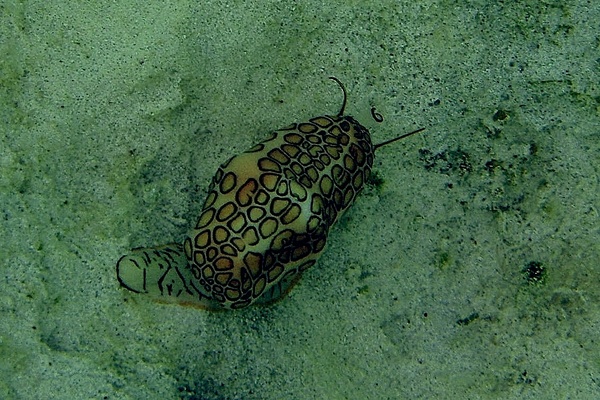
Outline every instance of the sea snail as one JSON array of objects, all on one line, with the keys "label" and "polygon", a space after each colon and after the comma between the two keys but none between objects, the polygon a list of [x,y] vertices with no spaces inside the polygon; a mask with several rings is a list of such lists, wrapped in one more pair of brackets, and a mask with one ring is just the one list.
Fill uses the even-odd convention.
[{"label": "sea snail", "polygon": [[[303,272],[315,264],[324,249],[329,231],[334,224],[351,205],[364,186],[372,168],[375,149],[423,130],[418,130],[374,146],[367,129],[350,116],[344,116],[347,96],[345,88],[337,78],[331,77],[343,91],[343,103],[337,116],[323,115],[273,132],[269,138],[241,154],[234,156],[219,167],[213,178],[198,222],[182,244],[171,244],[155,248],[137,249],[119,259],[116,267],[118,279],[122,286],[136,293],[145,293],[162,302],[173,302],[212,310],[241,308],[253,304],[266,304],[280,299],[293,287]],[[372,109],[372,113],[378,120],[382,117]]]}]

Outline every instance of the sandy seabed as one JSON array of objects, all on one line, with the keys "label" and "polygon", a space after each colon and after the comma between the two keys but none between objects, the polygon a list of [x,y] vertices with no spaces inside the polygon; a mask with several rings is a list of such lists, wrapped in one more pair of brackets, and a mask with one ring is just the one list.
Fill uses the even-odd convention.
[{"label": "sandy seabed", "polygon": [[[600,173],[599,3],[590,1],[453,2],[437,1],[330,2],[152,1],[107,2],[7,1],[0,5],[0,200],[3,208],[0,229],[0,399],[542,399],[591,399],[600,397],[600,263],[599,177]],[[272,306],[217,313],[155,303],[120,288],[115,275],[115,261],[131,248],[181,241],[198,216],[212,175],[220,163],[266,137],[271,130],[319,115],[337,113],[341,99],[338,87],[326,78],[332,74],[344,82],[349,92],[347,112],[369,127],[375,144],[423,126],[427,131],[377,151],[374,168],[378,177],[331,232],[325,254],[285,299]],[[385,117],[381,124],[370,118],[371,106]]]}]

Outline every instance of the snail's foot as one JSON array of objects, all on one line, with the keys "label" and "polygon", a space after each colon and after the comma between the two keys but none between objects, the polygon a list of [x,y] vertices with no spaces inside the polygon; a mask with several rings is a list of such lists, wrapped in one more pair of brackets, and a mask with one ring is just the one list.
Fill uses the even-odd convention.
[{"label": "snail's foot", "polygon": [[216,310],[223,308],[218,303],[204,295],[195,287],[193,278],[187,264],[182,244],[168,244],[168,245],[152,248],[139,248],[120,258],[116,266],[118,280],[123,287],[135,293],[146,294],[158,302],[175,303],[207,309]]}]

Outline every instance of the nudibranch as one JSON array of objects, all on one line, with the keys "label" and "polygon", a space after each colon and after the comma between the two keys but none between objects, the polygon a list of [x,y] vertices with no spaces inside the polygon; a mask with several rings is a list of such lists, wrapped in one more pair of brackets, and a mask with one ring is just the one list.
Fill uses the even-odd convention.
[{"label": "nudibranch", "polygon": [[[353,203],[367,181],[373,164],[375,148],[424,130],[418,130],[377,145],[372,144],[369,131],[352,117],[344,115],[347,96],[345,88],[337,78],[331,77],[343,91],[343,104],[336,116],[324,115],[274,131],[269,138],[241,154],[234,156],[219,167],[213,178],[198,222],[183,242],[153,248],[137,249],[119,259],[116,267],[118,280],[122,286],[133,292],[146,294],[161,302],[171,302],[213,310],[242,308],[254,304],[267,304],[282,298],[299,279],[304,271],[314,265],[324,249],[331,227]],[[372,110],[373,116],[379,121],[381,117]]]}]

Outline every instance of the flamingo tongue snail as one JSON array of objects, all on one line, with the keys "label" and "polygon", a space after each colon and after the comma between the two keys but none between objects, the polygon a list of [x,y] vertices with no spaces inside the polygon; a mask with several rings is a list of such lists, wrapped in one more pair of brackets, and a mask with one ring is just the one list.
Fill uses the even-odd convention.
[{"label": "flamingo tongue snail", "polygon": [[146,294],[160,302],[171,302],[213,310],[242,308],[252,304],[266,304],[282,298],[301,277],[302,272],[314,265],[324,249],[330,228],[353,203],[365,184],[372,168],[375,149],[422,131],[424,128],[373,146],[368,130],[352,117],[344,115],[347,96],[345,87],[337,78],[331,77],[343,91],[343,103],[337,116],[322,115],[273,132],[269,138],[241,154],[234,156],[219,167],[212,180],[199,220],[183,243],[170,244],[154,248],[136,249],[120,258],[116,266],[118,280],[122,286],[133,292]]}]

